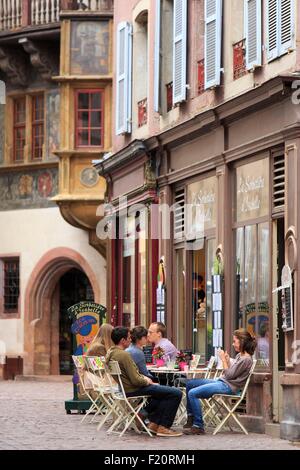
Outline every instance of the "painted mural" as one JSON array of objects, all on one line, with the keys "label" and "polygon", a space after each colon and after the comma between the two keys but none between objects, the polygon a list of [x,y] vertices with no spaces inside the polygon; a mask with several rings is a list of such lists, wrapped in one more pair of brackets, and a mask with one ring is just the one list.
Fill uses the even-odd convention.
[{"label": "painted mural", "polygon": [[92,74],[103,74],[105,75],[109,73],[109,22],[107,21],[96,22],[92,21],[88,22],[72,22],[71,41],[71,74],[87,75]]},{"label": "painted mural", "polygon": [[52,202],[51,198],[57,194],[58,190],[58,172],[57,168],[52,168],[50,169],[38,169],[40,170],[10,172],[0,173],[0,211],[19,209],[43,208],[50,207],[55,207],[56,203]]},{"label": "painted mural", "polygon": [[4,124],[5,110],[5,106],[4,104],[0,104],[0,164],[3,163],[4,159]]},{"label": "painted mural", "polygon": [[55,157],[54,152],[59,149],[60,139],[60,125],[59,127],[60,119],[60,95],[58,90],[54,90],[46,94],[47,117],[46,130],[46,140],[47,158],[51,158]]}]

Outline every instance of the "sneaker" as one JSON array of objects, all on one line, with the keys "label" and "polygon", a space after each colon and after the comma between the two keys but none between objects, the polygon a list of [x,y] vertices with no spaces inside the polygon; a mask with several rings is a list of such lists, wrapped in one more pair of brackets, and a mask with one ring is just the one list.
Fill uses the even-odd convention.
[{"label": "sneaker", "polygon": [[185,425],[184,424],[183,429],[190,429],[193,425],[193,417],[192,415],[188,415],[187,421]]},{"label": "sneaker", "polygon": [[188,429],[184,429],[183,432],[186,435],[201,435],[205,434],[205,430],[202,428],[197,427],[193,426],[192,427]]},{"label": "sneaker", "polygon": [[182,432],[174,431],[168,428],[161,426],[159,426],[157,432],[157,436],[160,437],[178,437],[182,436]]},{"label": "sneaker", "polygon": [[148,428],[153,434],[157,434],[157,433],[159,426],[158,424],[151,422],[150,422],[147,427],[148,427]]}]

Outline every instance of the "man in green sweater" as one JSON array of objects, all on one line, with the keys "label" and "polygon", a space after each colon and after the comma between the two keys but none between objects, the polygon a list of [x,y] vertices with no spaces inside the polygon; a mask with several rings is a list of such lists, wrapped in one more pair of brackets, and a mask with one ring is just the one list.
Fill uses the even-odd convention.
[{"label": "man in green sweater", "polygon": [[160,437],[177,437],[183,434],[170,429],[172,425],[182,398],[182,392],[178,389],[174,387],[163,386],[153,383],[150,378],[140,374],[138,369],[130,354],[124,350],[129,347],[131,340],[128,328],[122,327],[117,327],[112,331],[111,338],[115,345],[108,350],[106,357],[107,364],[111,361],[118,361],[121,372],[121,378],[125,392],[128,397],[143,395],[147,395],[151,397],[151,410],[149,429],[155,434]]}]

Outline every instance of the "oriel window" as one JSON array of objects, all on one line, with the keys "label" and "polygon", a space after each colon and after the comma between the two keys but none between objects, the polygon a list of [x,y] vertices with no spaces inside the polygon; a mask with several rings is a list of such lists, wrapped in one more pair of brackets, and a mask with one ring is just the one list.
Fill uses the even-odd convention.
[{"label": "oriel window", "polygon": [[4,266],[4,313],[14,313],[18,312],[19,292],[19,286],[20,282],[19,277],[19,259],[14,259],[4,260],[3,264]]},{"label": "oriel window", "polygon": [[41,160],[43,155],[44,133],[44,95],[35,95],[32,99],[32,160]]},{"label": "oriel window", "polygon": [[103,147],[103,125],[104,117],[103,102],[104,98],[103,94],[103,90],[94,89],[92,90],[77,90],[76,97],[76,124],[75,122],[76,130],[76,147]]},{"label": "oriel window", "polygon": [[24,162],[24,152],[26,133],[26,101],[25,97],[14,99],[14,150],[13,154],[15,162]]}]

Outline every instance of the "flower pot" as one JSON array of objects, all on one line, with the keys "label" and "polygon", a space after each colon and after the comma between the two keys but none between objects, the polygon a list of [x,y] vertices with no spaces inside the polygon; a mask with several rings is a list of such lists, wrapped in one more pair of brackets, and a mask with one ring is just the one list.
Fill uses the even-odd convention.
[{"label": "flower pot", "polygon": [[188,363],[186,362],[181,362],[180,361],[179,366],[180,371],[184,371],[184,367],[188,365]]},{"label": "flower pot", "polygon": [[165,361],[162,359],[156,359],[156,360],[155,362],[157,367],[161,367],[165,365]]}]

